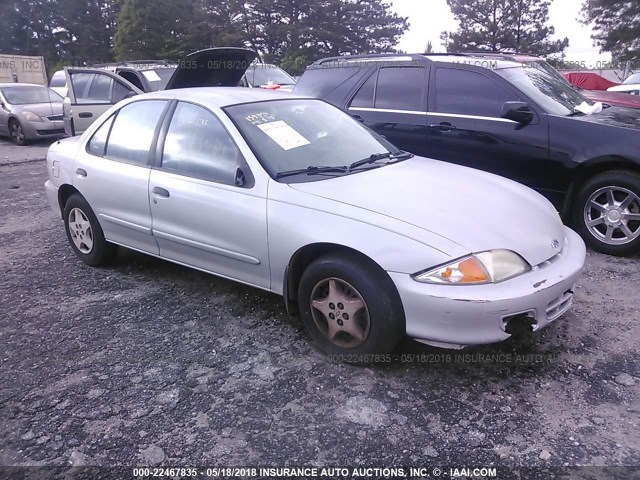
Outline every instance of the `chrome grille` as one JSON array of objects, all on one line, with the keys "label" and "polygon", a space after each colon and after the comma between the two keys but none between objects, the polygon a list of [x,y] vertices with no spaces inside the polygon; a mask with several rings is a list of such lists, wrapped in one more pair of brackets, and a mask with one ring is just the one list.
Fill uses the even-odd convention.
[{"label": "chrome grille", "polygon": [[57,114],[59,115],[51,115],[47,116],[47,119],[51,121],[62,121],[63,119],[63,115],[61,114]]}]

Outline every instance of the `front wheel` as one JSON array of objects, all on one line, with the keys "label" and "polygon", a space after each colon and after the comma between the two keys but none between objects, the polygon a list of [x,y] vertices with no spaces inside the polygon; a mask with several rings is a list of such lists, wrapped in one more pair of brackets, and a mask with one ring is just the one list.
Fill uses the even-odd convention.
[{"label": "front wheel", "polygon": [[397,345],[405,332],[404,312],[394,284],[385,272],[365,259],[353,255],[341,254],[331,254],[322,257],[310,264],[304,272],[298,288],[298,302],[303,324],[316,344],[327,354],[351,363],[369,363],[375,360],[375,355],[390,353]]},{"label": "front wheel", "polygon": [[12,119],[9,123],[9,131],[11,139],[16,145],[23,146],[27,145],[28,141],[25,134],[22,126],[18,120]]},{"label": "front wheel", "polygon": [[66,233],[73,250],[77,257],[88,265],[97,266],[107,263],[116,253],[117,247],[106,241],[101,227],[94,213],[86,200],[80,194],[73,194],[68,200],[65,205],[63,214]]},{"label": "front wheel", "polygon": [[576,228],[588,245],[595,250],[612,255],[622,256],[631,254],[640,250],[640,175],[634,172],[626,171],[615,171],[598,175],[587,181],[580,191],[576,199],[574,210],[574,223]]}]

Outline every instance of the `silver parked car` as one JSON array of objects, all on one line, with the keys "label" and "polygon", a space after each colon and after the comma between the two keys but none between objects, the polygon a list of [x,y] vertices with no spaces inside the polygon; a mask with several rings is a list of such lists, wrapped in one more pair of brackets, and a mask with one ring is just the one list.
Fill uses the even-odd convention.
[{"label": "silver parked car", "polygon": [[351,361],[367,361],[367,355],[392,351],[404,334],[429,344],[452,348],[503,341],[519,326],[541,329],[561,316],[572,304],[574,287],[585,261],[585,245],[578,235],[563,225],[552,205],[539,194],[515,182],[485,172],[419,157],[400,151],[343,112],[323,101],[263,90],[220,87],[171,90],[146,94],[124,101],[108,111],[81,136],[59,141],[49,148],[46,193],[55,212],[62,217],[72,249],[84,263],[97,266],[109,260],[119,245],[282,295],[289,310],[297,308],[311,337],[327,352]]},{"label": "silver parked car", "polygon": [[0,83],[0,135],[9,136],[16,145],[25,145],[33,140],[64,136],[62,112],[62,106],[63,98],[51,89],[41,85],[17,83]]}]

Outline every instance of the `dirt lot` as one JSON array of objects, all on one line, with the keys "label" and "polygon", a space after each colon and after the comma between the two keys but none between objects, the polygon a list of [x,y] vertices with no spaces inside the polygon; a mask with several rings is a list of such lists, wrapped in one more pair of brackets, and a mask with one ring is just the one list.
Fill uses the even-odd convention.
[{"label": "dirt lot", "polygon": [[[122,249],[110,268],[89,268],[75,258],[65,236],[62,221],[49,209],[43,187],[46,176],[42,145],[11,152],[28,161],[0,162],[0,433],[0,465],[130,465],[134,464],[209,465],[402,465],[507,466],[640,465],[640,301],[640,258],[614,258],[589,252],[586,270],[578,286],[574,309],[531,342],[513,340],[503,344],[452,353],[405,340],[394,362],[364,368],[330,363],[310,345],[297,319],[288,318],[279,297]],[[0,144],[0,160],[9,156],[6,142]]]}]

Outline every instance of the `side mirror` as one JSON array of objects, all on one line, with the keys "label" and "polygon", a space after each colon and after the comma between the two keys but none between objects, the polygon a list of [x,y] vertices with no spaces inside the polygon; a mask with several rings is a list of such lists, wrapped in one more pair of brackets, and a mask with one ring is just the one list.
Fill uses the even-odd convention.
[{"label": "side mirror", "polygon": [[529,108],[526,102],[516,101],[510,101],[503,104],[501,113],[501,117],[504,118],[515,121],[521,125],[527,125],[533,121],[535,113]]},{"label": "side mirror", "polygon": [[128,99],[133,97],[137,95],[136,92],[132,91],[130,91],[126,94],[125,99]]}]

